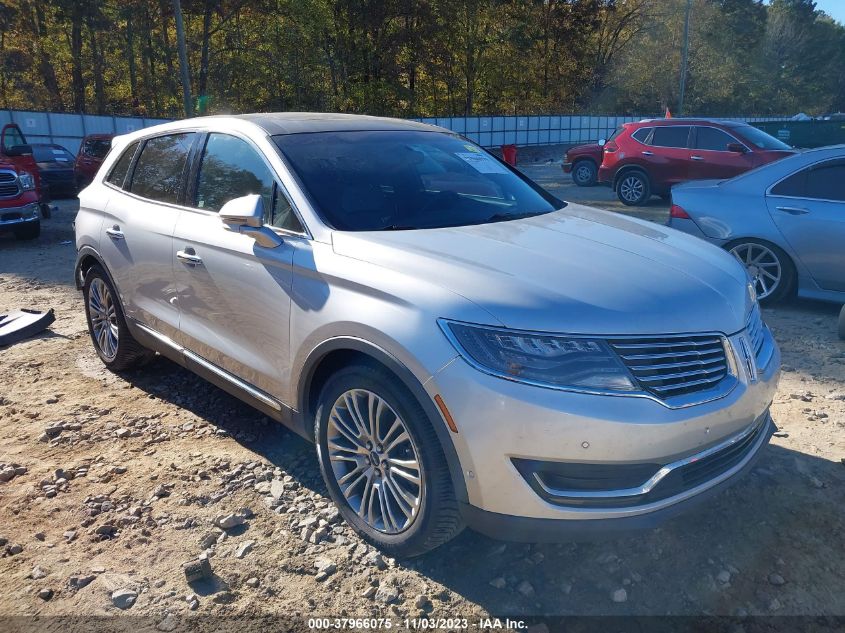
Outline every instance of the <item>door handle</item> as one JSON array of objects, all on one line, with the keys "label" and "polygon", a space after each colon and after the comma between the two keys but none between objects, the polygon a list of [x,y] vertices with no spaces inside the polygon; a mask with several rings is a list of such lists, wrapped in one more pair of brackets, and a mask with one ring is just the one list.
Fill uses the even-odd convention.
[{"label": "door handle", "polygon": [[202,263],[202,258],[195,254],[194,249],[187,249],[185,250],[181,250],[176,252],[177,258],[184,263],[194,266],[198,265]]},{"label": "door handle", "polygon": [[653,152],[649,151],[641,151],[642,155],[649,156],[653,156],[654,154]]},{"label": "door handle", "polygon": [[690,158],[695,161],[704,161],[704,158],[700,156],[694,155],[693,154]]},{"label": "door handle", "polygon": [[105,231],[107,235],[111,238],[115,240],[122,240],[125,238],[124,234],[120,229],[119,225],[114,225],[113,227]]},{"label": "door handle", "polygon": [[777,206],[776,209],[783,212],[788,213],[792,215],[801,215],[808,214],[809,210],[805,208],[784,206]]}]

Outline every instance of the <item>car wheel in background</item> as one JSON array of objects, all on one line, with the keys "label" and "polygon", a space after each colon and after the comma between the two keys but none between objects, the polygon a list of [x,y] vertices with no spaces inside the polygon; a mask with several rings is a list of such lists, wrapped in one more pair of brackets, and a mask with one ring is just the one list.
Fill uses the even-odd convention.
[{"label": "car wheel in background", "polygon": [[41,230],[40,221],[33,222],[29,222],[19,228],[14,230],[14,235],[17,240],[32,240],[38,238]]},{"label": "car wheel in background", "polygon": [[638,206],[643,204],[651,197],[651,189],[648,177],[644,172],[637,170],[631,170],[623,173],[619,178],[616,189],[617,195],[620,201],[627,206]]},{"label": "car wheel in background", "polygon": [[793,290],[796,278],[796,272],[793,264],[789,257],[782,249],[775,245],[761,240],[748,238],[732,242],[725,247],[746,269],[754,284],[758,299],[763,303],[775,303],[787,297]]},{"label": "car wheel in background", "polygon": [[576,185],[583,187],[587,187],[594,186],[597,181],[597,165],[591,160],[582,159],[574,163],[572,170],[572,178]]},{"label": "car wheel in background", "polygon": [[108,369],[117,371],[139,366],[149,361],[156,354],[143,346],[134,339],[128,329],[117,294],[111,282],[101,267],[96,265],[90,268],[86,274],[83,288],[86,316],[90,335],[96,351]]},{"label": "car wheel in background", "polygon": [[348,524],[363,538],[391,556],[401,558],[421,555],[448,541],[460,532],[463,525],[458,509],[446,460],[432,424],[419,403],[387,370],[378,365],[361,364],[345,367],[329,378],[320,393],[316,415],[315,434],[319,465],[330,495]]}]

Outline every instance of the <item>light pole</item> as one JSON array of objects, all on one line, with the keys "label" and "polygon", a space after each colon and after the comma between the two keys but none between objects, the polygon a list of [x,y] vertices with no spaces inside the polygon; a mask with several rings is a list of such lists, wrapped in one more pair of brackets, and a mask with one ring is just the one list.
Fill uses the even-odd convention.
[{"label": "light pole", "polygon": [[690,19],[692,7],[692,0],[687,0],[684,24],[682,49],[678,105],[677,112],[680,117],[683,113],[686,81],[689,49],[689,39]]}]

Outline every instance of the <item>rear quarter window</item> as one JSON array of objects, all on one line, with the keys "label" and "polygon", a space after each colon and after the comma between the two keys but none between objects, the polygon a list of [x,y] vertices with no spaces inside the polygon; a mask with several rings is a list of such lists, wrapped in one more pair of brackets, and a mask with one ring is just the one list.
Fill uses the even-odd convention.
[{"label": "rear quarter window", "polygon": [[174,204],[179,202],[186,164],[192,143],[195,137],[195,133],[181,133],[154,137],[147,140],[141,151],[132,174],[130,191],[135,194],[152,200]]},{"label": "rear quarter window", "polygon": [[105,181],[119,188],[123,188],[126,176],[128,172],[133,157],[140,142],[136,141],[128,146],[121,155],[114,165]]}]

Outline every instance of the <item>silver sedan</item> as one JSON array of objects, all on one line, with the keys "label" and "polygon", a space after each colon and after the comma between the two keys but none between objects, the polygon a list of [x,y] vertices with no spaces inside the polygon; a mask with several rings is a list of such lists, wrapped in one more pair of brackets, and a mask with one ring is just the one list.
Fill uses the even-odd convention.
[{"label": "silver sedan", "polygon": [[762,301],[775,302],[795,293],[802,297],[845,303],[845,145],[838,145],[804,152],[746,173],[731,180],[690,182],[673,187],[670,226],[702,238],[728,250],[744,265],[755,283],[758,296]]}]

